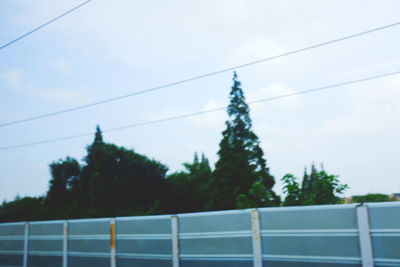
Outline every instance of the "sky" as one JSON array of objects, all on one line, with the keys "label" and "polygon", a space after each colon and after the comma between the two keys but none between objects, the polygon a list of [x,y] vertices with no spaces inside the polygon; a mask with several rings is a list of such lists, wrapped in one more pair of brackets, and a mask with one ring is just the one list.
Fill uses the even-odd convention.
[{"label": "sky", "polygon": [[[365,0],[313,0],[295,1],[245,0],[164,1],[94,0],[83,7],[12,45],[0,50],[0,123],[26,118],[127,94],[260,59],[400,21],[400,2],[396,0],[371,1]],[[275,191],[282,194],[281,179],[287,172],[301,178],[305,167],[323,164],[328,173],[339,175],[340,181],[350,186],[345,195],[400,192],[400,175],[398,170],[400,154],[400,75],[249,106],[254,129],[259,138],[271,173],[276,179]],[[247,101],[265,98],[400,70],[400,26],[237,70]],[[95,131],[97,123],[103,130],[227,105],[233,75],[232,71],[210,77],[74,112],[0,128],[0,147],[22,144]],[[129,148],[165,163],[171,172],[183,169],[182,163],[192,161],[194,152],[204,153],[213,166],[218,158],[217,154],[227,112],[225,111],[102,134],[105,141]],[[94,137],[90,136],[46,144],[0,151],[0,200],[12,200],[17,196],[39,196],[45,194],[50,178],[49,163],[70,156],[81,161]],[[82,2],[75,0],[2,0],[0,4],[0,46]]]}]

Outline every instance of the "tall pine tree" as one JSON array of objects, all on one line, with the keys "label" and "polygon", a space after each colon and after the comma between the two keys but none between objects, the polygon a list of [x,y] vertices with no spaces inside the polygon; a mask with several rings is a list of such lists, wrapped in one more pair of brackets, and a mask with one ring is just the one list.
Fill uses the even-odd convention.
[{"label": "tall pine tree", "polygon": [[[233,78],[233,83],[230,94],[230,102],[227,111],[229,117],[226,123],[226,128],[222,133],[223,137],[220,143],[220,148],[218,152],[219,157],[214,174],[213,181],[213,193],[207,208],[215,210],[241,208],[247,206],[236,202],[246,199],[245,203],[254,203],[248,205],[259,205],[268,206],[276,203],[276,195],[271,191],[274,184],[274,178],[270,174],[264,158],[259,139],[252,129],[252,123],[249,113],[249,108],[245,101],[245,97],[235,71]],[[254,185],[259,192],[261,188],[265,193],[263,199],[252,200],[250,194]]]}]

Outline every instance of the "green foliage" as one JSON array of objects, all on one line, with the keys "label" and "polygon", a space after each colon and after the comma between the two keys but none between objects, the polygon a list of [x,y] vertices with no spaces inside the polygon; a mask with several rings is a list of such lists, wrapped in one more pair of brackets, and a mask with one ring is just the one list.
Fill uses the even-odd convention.
[{"label": "green foliage", "polygon": [[4,203],[0,208],[0,220],[7,221],[48,219],[57,219],[132,215],[165,213],[169,211],[167,206],[168,194],[166,178],[167,167],[159,162],[148,158],[133,151],[104,142],[102,136],[100,128],[97,126],[95,138],[92,144],[87,147],[87,153],[82,166],[74,159],[69,157],[50,163],[51,178],[48,191],[45,197],[37,198],[16,198],[14,202]]},{"label": "green foliage", "polygon": [[59,160],[50,164],[50,172],[52,177],[50,181],[49,189],[46,198],[46,202],[52,205],[64,205],[72,201],[76,196],[78,188],[79,178],[81,170],[80,166],[77,160],[68,157],[64,160]]},{"label": "green foliage", "polygon": [[9,202],[4,202],[0,207],[0,222],[6,222],[25,221],[42,220],[51,219],[51,210],[44,205],[44,197],[25,197],[23,198],[17,198],[13,201]]},{"label": "green foliage", "polygon": [[[242,205],[244,198],[243,194],[246,195],[256,182],[260,183],[264,188],[266,192],[271,190],[274,184],[274,179],[269,173],[258,138],[252,130],[252,124],[249,113],[249,108],[245,101],[244,93],[241,88],[241,84],[237,79],[236,73],[234,73],[233,84],[230,94],[230,103],[227,110],[229,118],[226,122],[226,129],[222,132],[223,137],[220,143],[220,148],[218,152],[219,157],[213,177],[212,188],[212,196],[207,206],[210,209],[220,210],[225,209],[235,209],[237,204]],[[259,199],[255,202],[261,202],[267,205],[272,205],[274,201],[269,203],[269,198],[263,200]],[[248,195],[248,200],[252,199],[252,196]],[[271,191],[267,193],[273,195]],[[239,202],[237,203],[237,198],[239,198]]]},{"label": "green foliage", "polygon": [[284,184],[284,192],[287,194],[283,204],[286,206],[299,205],[308,205],[331,204],[337,204],[342,202],[342,198],[339,196],[349,187],[345,184],[340,184],[340,182],[337,175],[329,175],[322,169],[320,172],[316,169],[314,164],[312,164],[310,175],[305,170],[301,188],[297,182],[297,178],[291,174],[287,174],[281,179]]},{"label": "green foliage", "polygon": [[275,206],[279,206],[280,202],[280,197],[275,195],[275,193],[271,190],[267,190],[265,186],[260,182],[255,182],[249,190],[247,194],[239,194],[236,198],[236,207],[239,209],[243,209],[260,207]]},{"label": "green foliage", "polygon": [[381,194],[369,194],[365,195],[362,195],[352,196],[351,201],[352,203],[356,203],[375,202],[381,202],[392,201],[396,201],[398,200],[394,197],[389,195]]},{"label": "green foliage", "polygon": [[96,216],[108,216],[117,215],[117,211],[122,212],[130,211],[135,213],[147,211],[150,207],[154,207],[154,203],[166,197],[166,177],[167,167],[159,162],[150,159],[133,151],[112,144],[96,141],[97,135],[95,141],[87,149],[88,153],[84,160],[86,164],[82,169],[80,180],[80,203],[89,209]]},{"label": "green foliage", "polygon": [[301,190],[299,184],[296,180],[297,180],[297,178],[291,174],[287,174],[281,179],[284,184],[283,191],[286,195],[286,197],[283,203],[284,206],[296,206],[301,204],[300,198],[301,192]]},{"label": "green foliage", "polygon": [[209,198],[209,189],[211,184],[212,172],[207,158],[203,154],[200,162],[197,153],[195,153],[193,163],[183,163],[185,170],[183,171],[172,173],[167,180],[170,186],[171,197],[169,204],[173,212],[191,212],[202,211],[206,209],[206,204]]}]

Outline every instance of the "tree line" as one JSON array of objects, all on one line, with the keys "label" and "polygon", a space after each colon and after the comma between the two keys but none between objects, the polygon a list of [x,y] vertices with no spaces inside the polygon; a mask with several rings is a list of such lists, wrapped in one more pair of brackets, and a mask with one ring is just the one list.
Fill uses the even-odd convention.
[{"label": "tree line", "polygon": [[338,177],[327,173],[322,166],[318,171],[313,163],[309,173],[305,170],[302,182],[291,174],[286,174],[283,178],[285,198],[282,198],[272,190],[276,180],[271,174],[257,135],[253,132],[250,112],[240,83],[235,72],[229,97],[230,103],[227,109],[228,116],[219,146],[217,163],[213,169],[204,154],[199,155],[195,152],[193,161],[183,164],[184,170],[168,174],[168,168],[165,164],[128,149],[104,141],[100,127],[97,127],[93,142],[86,147],[87,153],[81,163],[70,156],[53,162],[49,165],[51,177],[47,193],[40,197],[31,197],[17,198],[13,201],[3,203],[0,207],[0,221],[16,221],[99,217],[177,213],[262,207],[325,204],[335,204],[343,202],[341,196],[348,186],[340,183]]}]

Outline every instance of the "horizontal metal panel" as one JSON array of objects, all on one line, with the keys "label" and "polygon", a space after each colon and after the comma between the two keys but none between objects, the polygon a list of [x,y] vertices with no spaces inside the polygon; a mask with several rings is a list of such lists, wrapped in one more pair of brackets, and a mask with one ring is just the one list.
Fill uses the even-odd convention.
[{"label": "horizontal metal panel", "polygon": [[124,253],[147,254],[171,254],[172,249],[171,244],[172,244],[171,240],[146,240],[134,239],[132,240],[117,240],[117,253]]},{"label": "horizontal metal panel", "polygon": [[358,236],[343,236],[339,237],[333,236],[267,236],[269,237],[262,236],[262,247],[263,255],[277,255],[300,256],[317,256],[342,257],[351,257],[360,258],[358,240]]},{"label": "horizontal metal panel", "polygon": [[394,203],[368,204],[369,209],[370,221],[370,226],[372,231],[379,229],[400,229],[400,202],[392,202]]},{"label": "horizontal metal panel", "polygon": [[398,266],[396,267],[400,266],[400,260],[396,259],[386,258],[375,258],[374,260],[375,266],[389,266],[387,267]]},{"label": "horizontal metal panel", "polygon": [[24,236],[25,224],[26,223],[3,223],[1,224],[0,225],[0,237],[3,236]]},{"label": "horizontal metal panel", "polygon": [[18,250],[23,251],[24,247],[24,240],[0,240],[0,250]]},{"label": "horizontal metal panel", "polygon": [[252,231],[248,230],[244,231],[236,231],[216,232],[202,232],[196,233],[198,232],[188,233],[180,233],[179,236],[180,239],[194,239],[201,238],[199,239],[206,238],[215,238],[234,237],[252,237]]},{"label": "horizontal metal panel", "polygon": [[25,236],[22,236],[13,235],[9,236],[0,236],[0,241],[17,240],[24,240],[25,238]]},{"label": "horizontal metal panel", "polygon": [[171,240],[171,234],[118,234],[116,236],[118,240],[132,240],[136,239],[145,240]]},{"label": "horizontal metal panel", "polygon": [[288,267],[362,267],[361,263],[355,263],[352,261],[340,261],[336,260],[330,261],[315,260],[309,259],[299,260],[301,259],[295,259],[284,258],[280,259],[264,259],[263,262],[264,266],[273,267],[283,267],[281,266]]},{"label": "horizontal metal panel", "polygon": [[24,252],[20,250],[0,250],[0,255],[20,255],[24,254]]},{"label": "horizontal metal panel", "polygon": [[252,258],[217,258],[213,257],[215,258],[187,258],[181,259],[180,264],[181,267],[253,267],[253,263]]},{"label": "horizontal metal panel", "polygon": [[34,256],[30,255],[28,258],[28,263],[29,267],[51,267],[62,266],[62,257],[60,256]]},{"label": "horizontal metal panel", "polygon": [[125,218],[123,220],[117,219],[116,224],[116,231],[117,235],[122,234],[171,234],[171,221],[170,216],[163,216],[159,218],[155,217],[156,216],[151,216],[151,218],[142,217],[143,219],[141,220]]},{"label": "horizontal metal panel", "polygon": [[23,264],[23,256],[21,255],[4,255],[0,253],[0,266],[22,266]]},{"label": "horizontal metal panel", "polygon": [[29,235],[31,236],[40,235],[38,236],[47,235],[58,235],[62,236],[63,232],[63,222],[57,221],[58,222],[54,222],[38,223],[39,222],[33,223],[33,222],[29,224]]},{"label": "horizontal metal panel", "polygon": [[251,226],[250,211],[238,211],[234,212],[233,211],[229,212],[219,212],[205,213],[185,214],[179,215],[179,232],[184,233],[215,232],[236,231],[251,230]]},{"label": "horizontal metal panel", "polygon": [[68,238],[70,240],[110,240],[110,234],[99,234],[95,235],[69,235]]},{"label": "horizontal metal panel", "polygon": [[97,257],[73,256],[69,256],[68,259],[68,266],[79,267],[110,267],[110,258],[101,257]]},{"label": "horizontal metal panel", "polygon": [[269,236],[333,236],[337,237],[344,236],[358,236],[358,230],[356,229],[308,229],[306,230],[303,229],[299,230],[263,230],[261,231],[262,235],[266,237]]},{"label": "horizontal metal panel", "polygon": [[117,253],[117,257],[119,258],[132,259],[151,259],[168,260],[172,260],[172,258],[171,254],[152,254],[146,253],[148,254],[127,253]]},{"label": "horizontal metal panel", "polygon": [[110,252],[106,253],[108,252],[74,252],[70,251],[72,252],[68,252],[68,256],[71,257],[79,257],[96,258],[110,258]]},{"label": "horizontal metal panel", "polygon": [[68,245],[68,251],[71,252],[100,252],[109,253],[110,251],[110,240],[69,240]]},{"label": "horizontal metal panel", "polygon": [[326,264],[330,263],[341,264],[361,264],[361,258],[359,257],[344,257],[326,256],[304,255],[291,255],[285,254],[279,255],[275,254],[272,254],[268,255],[263,255],[263,260],[268,261],[290,262],[305,263],[315,263]]},{"label": "horizontal metal panel", "polygon": [[62,240],[30,240],[29,243],[29,250],[38,251],[57,251],[61,252],[63,249],[63,244]]},{"label": "horizontal metal panel", "polygon": [[110,219],[95,219],[91,220],[86,220],[78,221],[74,220],[69,222],[69,234],[72,235],[92,235],[105,234],[109,234],[110,232]]},{"label": "horizontal metal panel", "polygon": [[62,252],[58,251],[39,251],[29,250],[28,255],[39,256],[62,256],[63,254]]},{"label": "horizontal metal panel", "polygon": [[208,238],[182,239],[180,242],[180,251],[182,258],[184,254],[195,255],[199,254],[214,255],[220,254],[225,255],[248,255],[252,256],[252,237],[220,237],[218,238]]},{"label": "horizontal metal panel", "polygon": [[399,260],[399,264],[400,262],[400,236],[374,236],[373,234],[372,239],[372,245],[373,249],[374,257],[379,258],[384,258],[388,259]]},{"label": "horizontal metal panel", "polygon": [[328,205],[326,209],[321,208],[305,207],[273,208],[260,210],[261,224],[262,230],[295,230],[318,229],[357,229],[357,225],[355,207],[352,205],[341,205],[342,208]]},{"label": "horizontal metal panel", "polygon": [[161,267],[171,267],[172,263],[171,259],[138,259],[126,258],[122,258],[118,257],[117,260],[117,266],[120,267],[142,266]]}]

